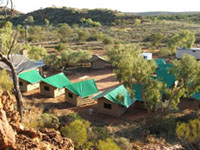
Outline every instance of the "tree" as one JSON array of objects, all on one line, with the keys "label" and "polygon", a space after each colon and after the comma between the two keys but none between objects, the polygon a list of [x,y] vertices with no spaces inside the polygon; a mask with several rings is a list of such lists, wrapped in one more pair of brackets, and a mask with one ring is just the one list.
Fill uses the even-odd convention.
[{"label": "tree", "polygon": [[84,145],[87,141],[87,129],[89,126],[90,125],[89,122],[85,122],[81,120],[76,120],[72,122],[68,125],[70,126],[66,126],[62,128],[61,129],[61,133],[65,136],[69,138],[74,142],[76,147],[78,148]]},{"label": "tree", "polygon": [[162,43],[165,38],[163,34],[159,33],[154,33],[150,35],[148,39],[149,39],[149,40],[152,44],[152,46],[159,46],[157,45],[161,44],[161,41]]},{"label": "tree", "polygon": [[172,62],[174,66],[171,71],[175,75],[177,80],[178,80],[178,83],[176,88],[180,91],[180,90],[184,90],[186,94],[182,95],[182,96],[189,97],[193,94],[197,92],[200,88],[200,69],[200,62],[196,60],[197,59],[193,56],[189,55],[183,55],[182,59],[180,60],[175,60]]},{"label": "tree", "polygon": [[[16,33],[8,34],[3,30],[6,28],[2,28],[0,32],[0,36],[2,43],[1,41],[0,57],[0,61],[4,63],[10,68],[12,75],[13,82],[14,86],[14,93],[17,101],[17,105],[18,111],[20,115],[21,119],[22,122],[23,118],[23,99],[19,86],[19,80],[17,75],[17,71],[16,73],[15,68],[12,62],[12,58],[13,59],[10,54],[12,54],[16,45],[17,41],[16,42],[17,36],[17,34]],[[9,34],[10,36],[7,40],[6,38]],[[4,43],[3,41],[8,41]],[[6,33],[6,37],[5,35]]]},{"label": "tree", "polygon": [[46,49],[42,47],[38,46],[34,46],[30,47],[30,49],[28,50],[28,54],[29,58],[33,59],[34,60],[40,60],[44,58],[47,54]]},{"label": "tree", "polygon": [[134,94],[132,88],[133,90],[133,80],[134,78],[134,82],[140,85],[140,89],[142,92],[142,96],[145,106],[149,112],[153,111],[155,109],[155,105],[161,100],[161,89],[162,89],[164,85],[160,82],[151,78],[153,75],[155,71],[155,66],[153,62],[151,61],[145,61],[143,57],[139,55],[140,51],[138,46],[124,46],[120,45],[120,46],[114,48],[108,51],[108,55],[115,69],[114,71],[117,77],[117,79],[127,87],[133,98]]},{"label": "tree", "polygon": [[73,32],[73,29],[67,24],[62,24],[58,27],[57,32],[57,34],[60,40],[60,41],[65,42],[67,41],[67,38],[71,36]]},{"label": "tree", "polygon": [[[13,64],[11,60],[10,54],[15,50],[17,41],[17,34],[13,32],[9,32],[12,31],[12,28],[8,28],[8,22],[11,17],[13,14],[13,1],[11,0],[6,0],[6,5],[2,8],[5,8],[5,13],[9,4],[10,6],[10,11],[11,11],[10,15],[6,15],[2,22],[0,24],[0,37],[1,41],[0,54],[0,61],[4,63],[10,68],[12,76],[13,81],[14,93],[16,98],[17,104],[17,108],[21,118],[21,121],[23,121],[23,99],[19,86],[19,80]],[[3,41],[7,41],[5,40],[9,41],[4,43]],[[7,48],[6,46],[7,44]]]},{"label": "tree", "polygon": [[80,42],[84,42],[88,39],[88,35],[89,36],[87,31],[80,30],[77,32],[78,36],[77,40]]},{"label": "tree", "polygon": [[34,19],[33,16],[28,16],[25,20],[25,21],[27,24],[31,24],[34,23]]},{"label": "tree", "polygon": [[45,25],[47,28],[48,28],[50,24],[49,20],[46,18],[44,19]]},{"label": "tree", "polygon": [[62,64],[65,66],[78,66],[79,63],[84,63],[89,62],[89,61],[92,56],[91,52],[86,50],[79,50],[75,51],[70,49],[66,50],[65,50],[61,52],[61,56]]},{"label": "tree", "polygon": [[100,150],[120,150],[120,149],[116,143],[114,142],[113,141],[111,138],[107,138],[106,140],[99,140],[98,142],[97,149]]},{"label": "tree", "polygon": [[10,92],[12,91],[13,87],[13,83],[10,79],[10,78],[5,69],[1,71],[0,74],[0,87],[4,90],[2,91],[6,91],[6,90]]},{"label": "tree", "polygon": [[171,37],[168,43],[168,46],[172,52],[176,52],[176,48],[180,47],[183,48],[191,48],[195,41],[195,37],[194,33],[188,30],[184,30],[176,34]]},{"label": "tree", "polygon": [[[154,79],[153,76],[156,71],[156,67],[153,61],[148,61],[144,60],[144,58],[140,56],[140,52],[136,46],[119,46],[112,49],[108,51],[108,55],[112,63],[115,68],[114,71],[116,75],[118,80],[126,86],[130,93],[132,97],[134,93],[133,91],[134,85],[133,83],[138,83],[142,94],[143,101],[146,109],[150,112],[153,111],[157,111],[156,106],[160,105],[160,107],[163,113],[172,110],[177,109],[177,105],[179,104],[181,97],[185,97],[195,93],[199,90],[200,80],[200,68],[199,70],[200,63],[192,56],[187,55],[183,56],[182,60],[177,60],[173,61],[172,69],[169,70],[171,74],[175,76],[175,79],[179,82],[174,86],[168,88],[165,82],[164,82],[159,78]],[[166,69],[166,74],[168,71]]]},{"label": "tree", "polygon": [[47,55],[44,57],[44,61],[47,66],[54,69],[58,69],[62,67],[61,58],[59,56],[55,55]]}]

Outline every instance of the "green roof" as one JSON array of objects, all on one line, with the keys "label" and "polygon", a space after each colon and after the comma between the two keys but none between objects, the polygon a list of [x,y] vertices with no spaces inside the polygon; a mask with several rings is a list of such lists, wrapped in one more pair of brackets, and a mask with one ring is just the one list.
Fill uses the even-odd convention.
[{"label": "green roof", "polygon": [[64,88],[66,85],[71,84],[71,83],[68,78],[63,74],[65,73],[60,73],[55,75],[54,75],[46,78],[42,80],[44,82],[57,88]]},{"label": "green roof", "polygon": [[[142,101],[142,94],[140,90],[139,85],[135,84],[134,85],[134,89],[135,93],[134,98],[131,98],[128,91],[127,90],[123,85],[121,85],[113,89],[110,89],[106,91],[101,93],[93,98],[93,99],[97,99],[103,97],[104,97],[108,100],[114,103],[122,105],[128,108],[131,105],[136,101]],[[124,97],[123,101],[119,101],[117,98],[117,97],[119,94]]]},{"label": "green roof", "polygon": [[168,70],[174,66],[171,64],[158,64],[158,68],[162,70]]},{"label": "green roof", "polygon": [[197,93],[191,96],[191,98],[198,100],[200,100],[200,92]]},{"label": "green roof", "polygon": [[161,65],[165,65],[166,63],[167,62],[163,59],[155,59],[155,64],[159,65],[157,66]]},{"label": "green roof", "polygon": [[91,80],[87,80],[79,82],[78,82],[71,84],[66,85],[65,87],[72,92],[81,97],[84,98],[97,93],[100,91],[98,90],[96,85],[94,79],[89,79]]},{"label": "green roof", "polygon": [[171,74],[169,74],[168,70],[166,70],[156,69],[157,78],[156,76],[154,79],[160,79],[161,81],[166,83],[167,84],[167,88],[168,88],[172,87],[175,82],[175,76]]},{"label": "green roof", "polygon": [[19,78],[28,82],[32,84],[35,83],[39,82],[43,79],[37,70],[31,70],[31,71],[20,73],[18,76]]}]

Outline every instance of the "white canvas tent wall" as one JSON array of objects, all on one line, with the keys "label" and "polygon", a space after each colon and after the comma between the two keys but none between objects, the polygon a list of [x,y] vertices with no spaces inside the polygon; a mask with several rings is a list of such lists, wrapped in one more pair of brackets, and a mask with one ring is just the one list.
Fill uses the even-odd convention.
[{"label": "white canvas tent wall", "polygon": [[145,60],[152,60],[152,53],[147,53],[143,52],[145,53],[140,54],[143,55]]}]

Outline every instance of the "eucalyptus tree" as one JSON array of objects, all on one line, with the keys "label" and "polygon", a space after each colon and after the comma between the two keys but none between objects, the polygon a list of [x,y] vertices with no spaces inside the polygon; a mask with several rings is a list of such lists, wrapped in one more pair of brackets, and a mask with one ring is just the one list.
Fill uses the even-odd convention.
[{"label": "eucalyptus tree", "polygon": [[194,33],[188,30],[183,30],[178,33],[172,36],[169,41],[168,44],[169,49],[173,52],[172,53],[176,52],[176,48],[178,47],[187,48],[191,48],[193,45],[195,41],[195,37]]},{"label": "eucalyptus tree", "polygon": [[11,56],[12,53],[16,53],[16,50],[19,49],[17,42],[17,33],[15,33],[12,29],[12,24],[8,22],[11,17],[12,17],[13,13],[13,1],[11,0],[0,0],[1,4],[5,6],[2,7],[7,11],[7,7],[11,6],[10,7],[10,12],[8,16],[6,12],[3,20],[0,24],[0,39],[1,43],[0,50],[0,62],[2,62],[4,63],[10,68],[12,76],[14,89],[14,93],[16,98],[17,104],[17,108],[21,118],[21,122],[23,119],[23,99],[19,86],[19,80],[17,74],[17,73],[13,64],[12,61],[13,58]]},{"label": "eucalyptus tree", "polygon": [[140,55],[141,51],[140,51],[138,46],[123,46],[121,45],[108,50],[108,55],[114,67],[114,71],[119,81],[126,86],[128,90],[133,98],[134,94],[133,87],[134,89],[134,83],[138,83],[141,91],[144,104],[148,112],[157,111],[157,105],[161,109],[163,113],[168,112],[171,110],[176,110],[181,98],[189,96],[193,94],[199,90],[200,80],[200,63],[192,56],[187,55],[183,56],[182,60],[174,60],[172,63],[172,68],[166,71],[166,73],[170,74],[175,76],[176,81],[174,85],[168,88],[167,85],[161,78],[153,78],[156,71],[157,66],[156,66],[154,61],[147,61]]}]

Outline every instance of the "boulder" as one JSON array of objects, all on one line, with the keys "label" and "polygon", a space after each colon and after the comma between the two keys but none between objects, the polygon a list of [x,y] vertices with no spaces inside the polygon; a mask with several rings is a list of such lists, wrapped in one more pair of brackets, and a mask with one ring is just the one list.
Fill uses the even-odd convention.
[{"label": "boulder", "polygon": [[5,111],[1,109],[0,112],[0,150],[5,149],[3,148],[14,147],[16,141],[15,137],[15,133],[11,126],[9,125],[6,115]]}]

